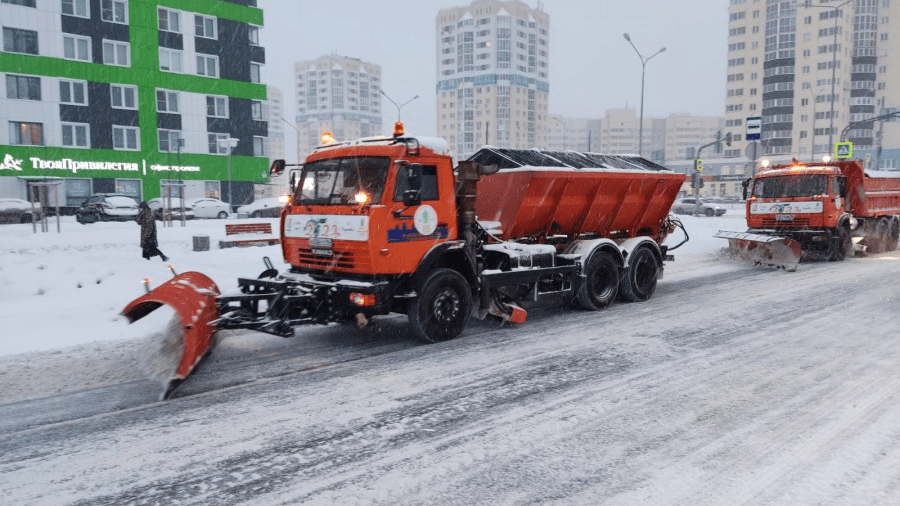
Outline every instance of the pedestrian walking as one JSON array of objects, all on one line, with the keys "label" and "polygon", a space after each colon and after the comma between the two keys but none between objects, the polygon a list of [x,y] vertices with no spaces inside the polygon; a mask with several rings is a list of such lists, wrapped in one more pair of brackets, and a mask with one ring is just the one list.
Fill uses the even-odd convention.
[{"label": "pedestrian walking", "polygon": [[137,223],[141,226],[140,239],[140,245],[142,249],[142,257],[148,260],[154,256],[160,256],[162,261],[167,261],[168,257],[163,254],[158,248],[155,220],[153,213],[146,202],[139,203],[139,212],[137,218]]}]

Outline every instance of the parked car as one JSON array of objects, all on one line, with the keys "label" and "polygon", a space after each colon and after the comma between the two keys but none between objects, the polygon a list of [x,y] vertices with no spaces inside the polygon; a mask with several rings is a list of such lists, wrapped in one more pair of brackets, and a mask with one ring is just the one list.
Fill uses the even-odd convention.
[{"label": "parked car", "polygon": [[41,219],[41,207],[40,203],[35,203],[32,207],[32,203],[26,200],[14,198],[0,198],[0,223],[28,223],[33,221],[33,212],[36,219]]},{"label": "parked car", "polygon": [[[693,214],[698,211],[696,198],[685,198],[676,200],[671,209],[674,214]],[[706,202],[700,200],[699,211],[700,214],[712,217],[713,216],[720,216],[726,213],[726,209],[723,205]]]},{"label": "parked car", "polygon": [[279,200],[276,196],[275,198],[268,198],[258,199],[247,205],[239,207],[237,210],[238,216],[245,214],[249,217],[253,218],[264,217],[278,217],[282,208],[285,206]]},{"label": "parked car", "polygon": [[228,217],[230,213],[230,205],[216,198],[198,198],[186,200],[187,205],[191,207],[196,218],[201,218],[224,219]]},{"label": "parked car", "polygon": [[169,215],[172,220],[181,220],[183,213],[184,219],[189,220],[194,218],[195,214],[188,201],[182,202],[181,198],[172,197],[171,199],[161,198],[155,198],[148,201],[147,203],[157,220],[163,220],[163,209],[168,202],[169,208]]},{"label": "parked car", "polygon": [[82,205],[76,212],[76,220],[80,223],[84,224],[93,223],[99,221],[130,221],[135,220],[138,214],[138,205],[136,201],[129,196],[120,194],[100,193],[93,195],[87,200]]}]

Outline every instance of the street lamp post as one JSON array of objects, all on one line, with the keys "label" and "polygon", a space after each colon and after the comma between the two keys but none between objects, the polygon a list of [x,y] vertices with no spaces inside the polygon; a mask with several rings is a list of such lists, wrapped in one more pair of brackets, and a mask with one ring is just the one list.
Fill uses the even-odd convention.
[{"label": "street lamp post", "polygon": [[643,124],[644,89],[645,75],[645,69],[648,61],[657,55],[665,51],[665,46],[649,57],[644,57],[637,49],[633,43],[628,33],[624,33],[623,35],[633,48],[641,60],[642,66],[641,98],[639,128],[639,155],[642,156]]},{"label": "street lamp post", "polygon": [[397,107],[398,117],[397,122],[401,122],[400,112],[403,106],[404,106],[416,99],[419,98],[419,95],[416,95],[410,99],[403,103],[398,105],[395,101],[388,96],[382,89],[378,89],[380,93]]},{"label": "street lamp post", "polygon": [[281,120],[293,129],[295,130],[296,153],[296,157],[295,161],[299,162],[301,160],[300,155],[300,135],[298,129],[283,117],[281,117]]},{"label": "street lamp post", "polygon": [[220,148],[224,147],[228,149],[227,154],[228,155],[227,164],[228,192],[227,194],[229,206],[232,212],[234,211],[232,196],[232,180],[231,161],[233,148],[237,146],[239,139],[230,137],[225,139],[219,139],[218,144]]},{"label": "street lamp post", "polygon": [[809,0],[805,0],[804,7],[814,7],[832,9],[834,12],[833,49],[831,87],[831,94],[829,98],[831,105],[830,110],[829,139],[829,144],[833,149],[834,143],[833,139],[834,129],[835,101],[836,58],[837,54],[837,48],[838,20],[841,8],[856,0],[847,0],[837,6],[821,5],[813,5]]}]

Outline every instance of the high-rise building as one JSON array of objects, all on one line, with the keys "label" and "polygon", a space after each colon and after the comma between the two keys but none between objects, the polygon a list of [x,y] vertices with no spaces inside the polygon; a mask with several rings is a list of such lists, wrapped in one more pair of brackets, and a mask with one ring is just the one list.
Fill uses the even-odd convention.
[{"label": "high-rise building", "polygon": [[264,16],[254,1],[195,0],[186,5],[148,0],[3,0],[0,4],[0,25],[3,35],[0,71],[5,88],[0,97],[0,196],[25,197],[29,182],[49,177],[60,182],[50,202],[71,211],[95,192],[123,193],[142,200],[160,196],[162,187],[178,181],[175,191],[187,197],[214,196],[225,198],[230,193],[236,206],[252,199],[253,184],[266,179],[268,161],[264,150],[267,126],[261,107],[267,91],[260,81],[260,71],[266,55],[258,40]]},{"label": "high-rise building", "polygon": [[298,134],[298,152],[303,158],[319,145],[322,133],[328,131],[339,141],[385,134],[382,130],[381,87],[381,66],[358,59],[335,55],[326,55],[314,60],[296,62],[294,68],[296,88],[296,119]]},{"label": "high-rise building", "polygon": [[436,18],[437,58],[436,114],[438,135],[447,140],[458,159],[465,159],[484,144],[512,148],[531,148],[544,145],[545,130],[548,126],[549,66],[549,16],[539,8],[531,8],[521,1],[479,0],[468,6],[440,10]]},{"label": "high-rise building", "polygon": [[[285,159],[286,155],[285,150],[285,128],[283,98],[283,92],[278,88],[267,84],[267,99],[264,104],[264,116],[268,124],[267,153],[271,162],[276,159]],[[290,134],[294,134],[293,129]]]},{"label": "high-rise building", "polygon": [[726,110],[726,128],[737,142],[725,153],[729,156],[743,156],[747,147],[745,136],[747,118],[761,116],[762,136],[758,149],[761,155],[816,159],[834,152],[834,145],[846,130],[846,139],[854,143],[854,158],[869,155],[873,167],[896,167],[900,156],[900,122],[865,122],[900,105],[900,55],[893,40],[900,17],[900,2],[893,0],[823,0],[789,1],[767,0],[730,0]]}]

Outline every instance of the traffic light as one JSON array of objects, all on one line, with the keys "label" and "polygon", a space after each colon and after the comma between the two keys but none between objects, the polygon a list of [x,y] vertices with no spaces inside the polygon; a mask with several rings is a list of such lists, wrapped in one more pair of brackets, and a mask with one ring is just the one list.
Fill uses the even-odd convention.
[{"label": "traffic light", "polygon": [[727,146],[730,147],[732,144],[732,135],[730,132],[726,134],[725,141]]}]

